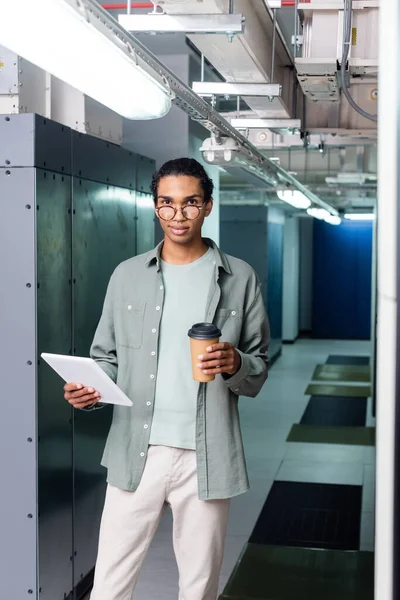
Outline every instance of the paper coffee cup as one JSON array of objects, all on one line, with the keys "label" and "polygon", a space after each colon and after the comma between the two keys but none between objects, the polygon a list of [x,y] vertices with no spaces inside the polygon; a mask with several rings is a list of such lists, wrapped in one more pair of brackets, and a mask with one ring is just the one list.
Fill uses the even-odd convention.
[{"label": "paper coffee cup", "polygon": [[190,340],[192,364],[193,378],[195,381],[202,382],[209,382],[215,380],[215,375],[207,375],[200,369],[196,366],[199,362],[198,356],[206,353],[206,348],[219,342],[221,336],[221,332],[218,327],[211,323],[199,323],[192,326],[188,333]]}]

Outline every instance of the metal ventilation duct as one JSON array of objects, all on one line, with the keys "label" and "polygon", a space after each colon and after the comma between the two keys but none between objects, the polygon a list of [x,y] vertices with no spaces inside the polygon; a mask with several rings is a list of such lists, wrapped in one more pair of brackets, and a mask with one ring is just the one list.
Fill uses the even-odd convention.
[{"label": "metal ventilation duct", "polygon": [[247,162],[252,162],[257,170],[263,170],[266,178],[277,179],[280,183],[290,185],[303,192],[313,203],[326,209],[333,214],[337,214],[336,210],[327,204],[306,188],[294,177],[271,161],[262,154],[256,148],[213,108],[201,98],[187,85],[177,77],[135,37],[129,33],[106,11],[94,0],[81,0],[87,9],[98,15],[109,30],[109,34],[114,34],[120,45],[121,40],[127,44],[140,60],[147,64],[151,69],[156,71],[165,81],[174,95],[173,103],[183,110],[194,120],[198,122],[211,132],[215,139],[223,137],[230,138],[238,144],[249,158]]}]

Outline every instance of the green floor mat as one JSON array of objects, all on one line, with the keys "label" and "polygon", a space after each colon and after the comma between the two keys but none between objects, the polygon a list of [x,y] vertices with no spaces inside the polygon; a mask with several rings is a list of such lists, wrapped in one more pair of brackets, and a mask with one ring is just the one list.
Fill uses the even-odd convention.
[{"label": "green floor mat", "polygon": [[367,397],[371,396],[371,387],[367,385],[363,386],[351,385],[320,384],[319,384],[310,384],[307,388],[305,392],[306,395],[312,395],[321,396],[325,395],[330,396],[346,396],[363,397]]},{"label": "green floor mat", "polygon": [[357,427],[321,426],[296,424],[292,426],[287,439],[288,442],[299,442],[310,443],[331,444],[375,446],[375,427]]},{"label": "green floor mat", "polygon": [[328,365],[317,365],[314,372],[312,379],[320,381],[336,381],[363,382],[367,383],[371,381],[370,366],[336,365],[326,364]]},{"label": "green floor mat", "polygon": [[318,550],[303,548],[292,548],[247,544],[219,600],[374,600],[374,556],[373,552]]}]

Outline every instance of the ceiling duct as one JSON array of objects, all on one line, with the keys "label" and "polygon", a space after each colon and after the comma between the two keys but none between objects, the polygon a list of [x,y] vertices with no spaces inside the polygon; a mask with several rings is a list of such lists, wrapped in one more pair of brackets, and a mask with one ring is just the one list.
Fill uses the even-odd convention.
[{"label": "ceiling duct", "polygon": [[[198,122],[211,132],[212,143],[219,146],[225,138],[231,139],[235,148],[236,156],[241,160],[244,155],[246,164],[242,163],[243,168],[250,173],[266,181],[276,181],[283,185],[290,185],[304,193],[313,203],[320,206],[335,215],[337,211],[310,191],[299,181],[295,177],[267,158],[209,104],[201,98],[187,85],[183,82],[155,56],[136,38],[128,32],[108,13],[99,6],[95,0],[80,0],[89,10],[100,12],[105,25],[120,41],[125,43],[140,60],[148,64],[151,69],[156,70],[168,86],[173,97],[173,103],[184,111],[194,120]],[[200,12],[200,4],[189,0],[185,5],[185,11],[190,4]],[[176,6],[180,5],[182,11],[182,3],[176,3]],[[164,4],[170,6],[169,1]]]},{"label": "ceiling duct", "polygon": [[[211,37],[207,34],[189,34],[188,38],[216,69],[227,83],[239,83],[262,84],[270,83],[272,59],[272,37],[273,21],[262,0],[234,0],[234,12],[242,15],[244,19],[244,34],[231,36],[216,34]],[[292,64],[292,60],[278,34],[276,41],[274,81],[282,86],[282,97],[273,97],[241,96],[247,105],[255,112],[255,116],[263,118],[290,118],[289,110],[292,100],[292,91],[293,75],[290,69],[284,68]],[[204,2],[189,0],[183,3],[175,0],[164,0],[163,9],[168,15],[189,14],[201,16],[207,14],[229,14],[230,0],[208,0]]]},{"label": "ceiling duct", "polygon": [[[302,56],[294,58],[300,85],[306,97],[312,102],[325,102],[325,112],[327,102],[338,105],[338,129],[360,130],[377,128],[369,120],[355,111],[343,98],[341,92],[341,78],[338,72],[338,65],[341,65],[343,55],[344,35],[343,21],[344,17],[344,0],[314,0],[310,2],[299,2],[298,8],[303,27],[303,35]],[[356,103],[369,113],[376,113],[378,93],[377,81],[378,65],[378,46],[379,0],[358,0],[353,3],[350,46],[347,64],[345,65],[350,93]]]},{"label": "ceiling duct", "polygon": [[[326,177],[325,181],[329,187],[366,187],[377,186],[376,163],[375,166],[375,172],[368,172],[368,168],[372,166],[373,158],[373,152],[367,151],[364,147],[360,146],[356,148],[356,156],[351,160],[352,156],[348,157],[349,151],[345,149],[340,150],[339,158],[340,162],[340,168],[338,173],[334,177],[330,176]],[[356,168],[351,170],[354,164]]]}]

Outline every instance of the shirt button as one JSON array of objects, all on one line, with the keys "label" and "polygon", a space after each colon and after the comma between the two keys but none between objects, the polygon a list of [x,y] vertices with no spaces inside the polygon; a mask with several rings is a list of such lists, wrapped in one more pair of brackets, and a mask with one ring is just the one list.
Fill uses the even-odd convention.
[{"label": "shirt button", "polygon": [[160,310],[160,306],[157,306],[156,309],[158,312]]},{"label": "shirt button", "polygon": [[156,329],[152,329],[152,333],[156,333]]},{"label": "shirt button", "polygon": [[236,311],[232,311],[231,315],[232,313],[232,316],[235,316],[236,315]]},{"label": "shirt button", "polygon": [[152,379],[156,378],[155,377],[154,374],[151,374],[150,377]]},{"label": "shirt button", "polygon": [[151,353],[152,356],[155,356],[156,353],[153,351]]},{"label": "shirt button", "polygon": [[164,288],[164,287],[162,284],[160,287],[160,290],[163,290]]},{"label": "shirt button", "polygon": [[132,306],[130,305],[128,305],[128,310],[131,310],[132,308]]},{"label": "shirt button", "polygon": [[145,455],[142,451],[140,454],[141,457],[144,457]]},{"label": "shirt button", "polygon": [[144,429],[148,429],[148,425],[146,423],[144,426]]},{"label": "shirt button", "polygon": [[151,402],[149,400],[147,403],[147,406],[151,406]]}]

